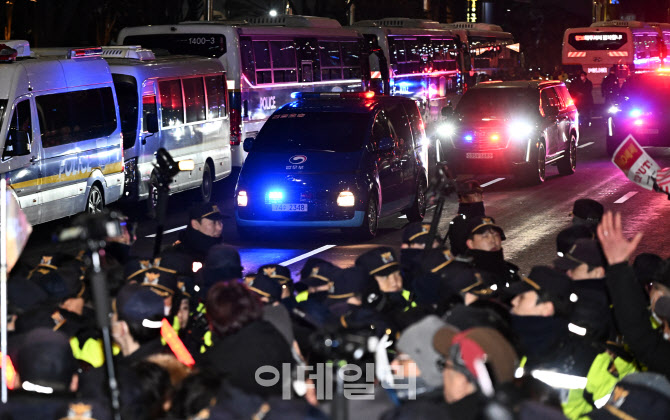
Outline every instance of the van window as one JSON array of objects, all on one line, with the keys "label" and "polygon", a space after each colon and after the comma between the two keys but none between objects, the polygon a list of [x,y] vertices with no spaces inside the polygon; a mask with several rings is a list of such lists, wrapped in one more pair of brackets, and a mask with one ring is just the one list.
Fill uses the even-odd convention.
[{"label": "van window", "polygon": [[413,149],[413,144],[411,131],[409,122],[402,104],[398,103],[390,106],[387,109],[390,120],[393,121],[392,125],[398,138],[398,143],[403,154]]},{"label": "van window", "polygon": [[205,94],[202,77],[198,77],[196,78],[190,78],[182,80],[185,99],[186,99],[186,121],[187,123],[199,121],[204,121],[206,118],[206,113]]},{"label": "van window", "polygon": [[183,124],[184,122],[184,117],[183,100],[180,80],[176,79],[175,80],[159,81],[160,102],[162,118],[162,126],[167,127]]},{"label": "van window", "polygon": [[[3,159],[7,155],[11,156],[15,153],[5,153],[8,152],[12,152],[13,145],[11,140],[17,131],[23,131],[27,133],[29,142],[31,142],[32,130],[32,123],[30,109],[30,101],[27,99],[18,103],[11,118],[9,128],[7,135],[7,140],[5,143],[5,152],[3,155]],[[3,113],[7,103],[6,99],[0,102],[2,111]]]},{"label": "van window", "polygon": [[100,88],[37,96],[35,100],[39,115],[39,122],[43,147],[47,148],[75,142],[99,138],[111,135],[117,129],[116,108],[113,93],[111,87]]},{"label": "van window", "polygon": [[138,96],[137,83],[135,77],[121,74],[112,74],[119,107],[119,111],[123,136],[123,146],[125,150],[131,148],[135,145],[138,123],[138,104],[139,100]]},{"label": "van window", "polygon": [[143,83],[142,92],[142,130],[147,133],[149,126],[149,121],[154,120],[154,127],[158,127],[156,98],[155,91],[155,80],[147,80]]},{"label": "van window", "polygon": [[226,116],[226,84],[223,75],[216,75],[214,76],[206,76],[205,79],[206,88],[208,103],[208,113],[207,118],[212,119]]}]

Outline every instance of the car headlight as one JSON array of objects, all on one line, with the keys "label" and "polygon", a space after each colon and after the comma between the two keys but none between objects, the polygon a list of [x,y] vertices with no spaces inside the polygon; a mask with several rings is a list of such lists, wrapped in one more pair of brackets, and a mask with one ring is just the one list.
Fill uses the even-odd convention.
[{"label": "car headlight", "polygon": [[239,191],[237,197],[237,205],[240,207],[246,207],[248,203],[248,199],[247,192],[245,191]]},{"label": "car headlight", "polygon": [[355,198],[353,193],[349,191],[344,191],[339,193],[337,200],[337,205],[341,207],[353,207],[355,204]]},{"label": "car headlight", "polygon": [[637,118],[641,116],[642,116],[642,110],[638,108],[634,108],[629,112],[630,117]]},{"label": "car headlight", "polygon": [[520,139],[529,137],[533,133],[534,127],[532,124],[527,121],[520,120],[516,121],[511,121],[508,127],[510,135],[513,138]]},{"label": "car headlight", "polygon": [[439,137],[440,137],[444,138],[453,136],[456,132],[456,127],[454,123],[448,122],[442,122],[444,123],[439,124],[436,130]]},{"label": "car headlight", "polygon": [[612,106],[608,108],[608,113],[611,114],[615,114],[619,112],[620,110],[618,106],[614,105],[612,105]]}]

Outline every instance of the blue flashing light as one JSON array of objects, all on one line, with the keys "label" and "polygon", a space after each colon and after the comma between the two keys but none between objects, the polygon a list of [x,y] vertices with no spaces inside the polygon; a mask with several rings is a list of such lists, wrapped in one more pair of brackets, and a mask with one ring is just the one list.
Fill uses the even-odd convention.
[{"label": "blue flashing light", "polygon": [[473,136],[471,135],[467,135],[464,137],[465,141],[470,142],[474,141],[473,140]]},{"label": "blue flashing light", "polygon": [[301,92],[292,92],[290,95],[292,99],[299,99],[301,96]]},{"label": "blue flashing light", "polygon": [[281,191],[270,191],[268,194],[268,200],[271,202],[276,202],[274,203],[281,202],[283,199],[283,192]]},{"label": "blue flashing light", "polygon": [[634,118],[637,118],[641,116],[642,115],[642,111],[640,109],[636,108],[631,110],[629,115]]}]

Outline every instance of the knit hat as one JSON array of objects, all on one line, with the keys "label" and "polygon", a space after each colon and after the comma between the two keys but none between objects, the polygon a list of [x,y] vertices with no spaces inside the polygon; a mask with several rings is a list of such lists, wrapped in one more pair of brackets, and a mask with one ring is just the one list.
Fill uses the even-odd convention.
[{"label": "knit hat", "polygon": [[411,325],[404,330],[397,342],[396,347],[401,352],[408,354],[417,365],[421,373],[421,377],[431,386],[438,387],[442,385],[443,381],[442,374],[437,367],[437,363],[441,356],[432,346],[432,338],[438,330],[448,325],[435,315],[430,315]]}]

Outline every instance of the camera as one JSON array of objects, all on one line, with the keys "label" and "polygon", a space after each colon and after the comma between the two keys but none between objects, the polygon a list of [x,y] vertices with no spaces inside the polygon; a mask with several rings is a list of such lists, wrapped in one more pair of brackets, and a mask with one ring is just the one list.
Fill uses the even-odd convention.
[{"label": "camera", "polygon": [[60,231],[57,237],[58,242],[79,241],[104,241],[108,238],[113,237],[118,237],[123,235],[122,223],[125,221],[123,217],[120,213],[113,211],[109,212],[105,211],[100,213],[86,213],[80,215],[75,218],[71,227],[65,228]]}]

